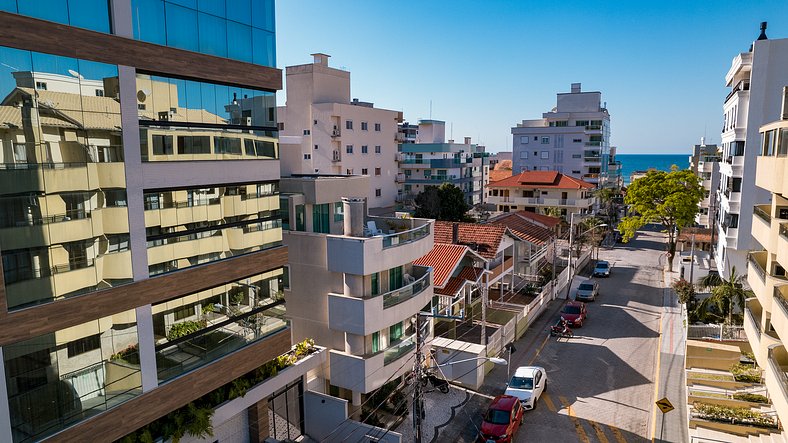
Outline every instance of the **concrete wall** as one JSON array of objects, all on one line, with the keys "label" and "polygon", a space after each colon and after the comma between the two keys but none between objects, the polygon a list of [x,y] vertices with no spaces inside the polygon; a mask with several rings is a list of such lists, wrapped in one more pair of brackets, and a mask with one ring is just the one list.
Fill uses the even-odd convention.
[{"label": "concrete wall", "polygon": [[738,346],[706,341],[692,340],[687,340],[686,349],[686,368],[699,368],[723,370],[728,371],[732,365],[739,362],[742,352]]},{"label": "concrete wall", "polygon": [[348,441],[377,441],[391,443],[401,443],[401,435],[395,432],[369,426],[353,420],[347,420],[347,401],[331,396],[307,390],[304,394],[304,410],[305,434],[315,441],[327,441],[331,442]]}]

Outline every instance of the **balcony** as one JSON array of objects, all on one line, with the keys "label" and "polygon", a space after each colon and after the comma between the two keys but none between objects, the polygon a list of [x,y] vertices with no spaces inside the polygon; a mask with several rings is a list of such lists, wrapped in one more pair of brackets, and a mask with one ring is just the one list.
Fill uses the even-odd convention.
[{"label": "balcony", "polygon": [[750,343],[757,362],[763,367],[765,366],[768,354],[768,347],[775,345],[781,344],[778,334],[775,330],[765,329],[761,322],[762,320],[763,309],[757,299],[750,298],[746,302],[744,313],[745,319],[744,325],[748,340]]},{"label": "balcony", "polygon": [[772,223],[772,219],[770,215],[771,209],[771,204],[765,204],[763,205],[757,205],[753,206],[753,210],[754,216],[752,222],[752,236],[766,249],[772,251],[776,251],[776,243],[778,232],[778,223]]},{"label": "balcony", "polygon": [[273,195],[241,194],[239,195],[225,195],[220,198],[223,213],[224,217],[255,215],[261,212],[270,211],[278,208],[278,197]]},{"label": "balcony", "polygon": [[767,190],[773,193],[778,193],[784,195],[788,195],[788,181],[785,180],[785,171],[788,170],[788,157],[782,156],[757,156],[756,169],[758,172],[755,176],[755,182],[756,186]]},{"label": "balcony", "polygon": [[779,234],[775,236],[776,240],[776,259],[778,263],[783,264],[788,264],[788,222],[781,222],[778,226],[778,230]]},{"label": "balcony", "polygon": [[588,141],[590,142],[585,142],[584,145],[590,147],[600,147],[602,146],[602,142],[600,141]]},{"label": "balcony", "polygon": [[584,129],[587,132],[591,132],[596,133],[602,130],[602,126],[600,125],[586,125]]},{"label": "balcony", "polygon": [[275,227],[267,226],[263,223],[253,223],[247,225],[236,227],[226,228],[226,232],[228,245],[231,250],[242,250],[278,242],[282,240],[282,235],[281,224],[277,223]]},{"label": "balcony", "polygon": [[411,335],[398,340],[395,344],[384,350],[368,356],[358,356],[331,349],[329,357],[331,371],[330,378],[332,385],[355,391],[368,393],[380,387],[389,380],[404,374],[412,369],[412,364],[401,364],[412,355],[415,350],[415,335]]},{"label": "balcony", "polygon": [[572,207],[587,208],[594,204],[595,198],[568,199],[548,198],[514,197],[516,196],[487,196],[487,202],[491,204],[502,205],[530,206],[567,207]]},{"label": "balcony", "polygon": [[432,229],[433,221],[426,219],[402,219],[390,217],[368,217],[369,222],[374,221],[379,232],[372,233],[368,236],[360,237],[345,235],[327,235],[327,245],[328,269],[333,272],[338,272],[359,275],[366,275],[387,270],[413,261],[428,253],[433,247],[433,233]]},{"label": "balcony", "polygon": [[488,280],[492,283],[499,277],[507,272],[510,272],[514,263],[513,257],[509,257],[496,265],[491,267],[492,275],[491,273]]},{"label": "balcony", "polygon": [[358,297],[350,295],[330,293],[328,303],[329,328],[333,330],[342,331],[357,335],[367,336],[381,329],[382,326],[388,326],[413,316],[432,300],[433,293],[431,281],[432,275],[431,268],[419,266],[413,266],[414,281],[398,289],[372,296]]},{"label": "balcony", "polygon": [[783,345],[775,345],[768,349],[768,353],[767,364],[764,368],[764,377],[766,382],[766,386],[773,404],[774,409],[776,410],[779,418],[784,424],[788,418],[788,377],[785,372],[788,371],[788,353]]},{"label": "balcony", "polygon": [[334,162],[340,162],[341,160],[341,151],[337,150],[334,150],[332,154],[332,158],[331,161]]},{"label": "balcony", "polygon": [[772,327],[780,337],[788,337],[788,286],[783,285],[773,288],[773,300],[770,311]]},{"label": "balcony", "polygon": [[398,183],[405,183],[406,181],[406,175],[403,173],[398,173],[395,178],[395,182]]},{"label": "balcony", "polygon": [[767,276],[765,270],[768,251],[761,251],[759,252],[751,252],[748,254],[747,279],[750,286],[758,299],[759,303],[768,311],[771,309],[772,289],[767,287]]},{"label": "balcony", "polygon": [[336,138],[341,136],[341,130],[336,128],[335,129],[334,128],[330,134],[330,135],[332,138]]}]

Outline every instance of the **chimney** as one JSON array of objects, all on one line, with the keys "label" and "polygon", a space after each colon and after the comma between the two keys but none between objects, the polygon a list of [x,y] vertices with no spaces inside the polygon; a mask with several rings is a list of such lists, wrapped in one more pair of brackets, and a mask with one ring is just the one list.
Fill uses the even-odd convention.
[{"label": "chimney", "polygon": [[766,40],[769,38],[766,36],[767,22],[763,21],[765,22],[761,22],[760,27],[761,32],[758,38],[757,39],[758,41],[762,40]]},{"label": "chimney", "polygon": [[314,54],[309,54],[314,57],[313,58],[313,64],[318,65],[320,65],[328,67],[328,60],[331,56],[327,54],[321,53],[312,53]]},{"label": "chimney", "polygon": [[364,237],[365,217],[365,198],[353,198],[343,197],[342,199],[344,215],[343,225],[344,229],[344,235],[355,237]]},{"label": "chimney", "polygon": [[455,222],[452,225],[452,243],[455,244],[459,244],[459,223]]},{"label": "chimney", "polygon": [[580,93],[581,91],[581,83],[572,83],[571,86],[571,93]]},{"label": "chimney", "polygon": [[464,137],[464,144],[469,145],[471,144],[471,137]]}]

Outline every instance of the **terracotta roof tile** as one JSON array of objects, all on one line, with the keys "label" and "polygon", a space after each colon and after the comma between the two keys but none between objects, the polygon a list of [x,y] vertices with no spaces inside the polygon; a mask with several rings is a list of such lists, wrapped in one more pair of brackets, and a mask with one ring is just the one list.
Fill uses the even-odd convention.
[{"label": "terracotta roof tile", "polygon": [[455,268],[468,250],[468,246],[451,244],[440,244],[436,242],[432,250],[422,257],[414,261],[413,264],[424,266],[431,266],[433,269],[433,284],[436,288],[444,286]]},{"label": "terracotta roof tile", "polygon": [[562,220],[559,218],[527,211],[519,211],[515,213],[521,217],[542,225],[550,229],[554,228],[561,223]]},{"label": "terracotta roof tile", "polygon": [[[491,259],[495,257],[504,234],[507,228],[503,226],[498,226],[487,224],[463,223],[457,223],[459,226],[459,243],[467,246],[476,245],[472,249],[485,259]],[[436,221],[434,225],[434,239],[435,243],[452,244],[452,228],[454,222]]]},{"label": "terracotta roof tile", "polygon": [[489,178],[490,182],[496,182],[507,178],[512,176],[512,170],[503,169],[499,170],[500,169],[497,169],[489,171]]},{"label": "terracotta roof tile", "polygon": [[695,241],[701,243],[711,243],[711,229],[707,228],[702,228],[688,227],[682,229],[678,237],[677,241],[682,242],[692,242],[692,234],[695,234]]},{"label": "terracotta roof tile", "polygon": [[508,227],[514,234],[521,239],[537,245],[542,245],[549,241],[553,236],[553,232],[545,227],[536,224],[529,219],[520,216],[519,213],[510,213],[489,222],[491,224]]},{"label": "terracotta roof tile", "polygon": [[495,165],[494,170],[501,170],[505,169],[509,170],[511,176],[511,172],[513,164],[512,160],[505,159],[507,160],[502,160]]},{"label": "terracotta roof tile", "polygon": [[441,288],[435,288],[434,291],[436,294],[454,296],[465,286],[466,280],[462,278],[458,277],[450,277],[446,283],[445,287]]},{"label": "terracotta roof tile", "polygon": [[463,268],[458,276],[459,277],[469,281],[476,282],[480,279],[484,272],[484,269],[470,266],[465,266]]},{"label": "terracotta roof tile", "polygon": [[545,189],[549,188],[564,189],[590,189],[595,187],[595,185],[567,175],[561,174],[556,171],[526,171],[505,179],[495,182],[491,182],[487,187],[515,187],[525,189]]}]

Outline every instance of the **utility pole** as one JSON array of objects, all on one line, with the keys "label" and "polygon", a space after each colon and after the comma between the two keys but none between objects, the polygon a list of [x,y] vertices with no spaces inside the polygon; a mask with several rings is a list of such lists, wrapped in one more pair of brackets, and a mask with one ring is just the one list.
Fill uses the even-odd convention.
[{"label": "utility pole", "polygon": [[556,269],[557,247],[557,235],[553,234],[553,243],[552,264],[552,268],[551,289],[552,287],[551,294],[551,299],[555,299],[556,293],[555,294],[556,280]]},{"label": "utility pole", "polygon": [[569,243],[568,270],[568,279],[566,291],[566,299],[569,299],[571,288],[571,284],[573,279],[572,264],[572,255],[573,241],[574,225],[574,221],[573,223],[575,213],[571,213],[570,218],[570,230]]},{"label": "utility pole", "polygon": [[693,281],[694,265],[695,243],[695,235],[693,232],[691,239],[691,260],[689,277],[689,281],[692,285]]},{"label": "utility pole", "polygon": [[485,351],[487,346],[486,327],[486,313],[488,294],[487,274],[485,271],[482,280],[481,296],[482,298],[482,314],[481,337],[481,345],[485,347]]}]

